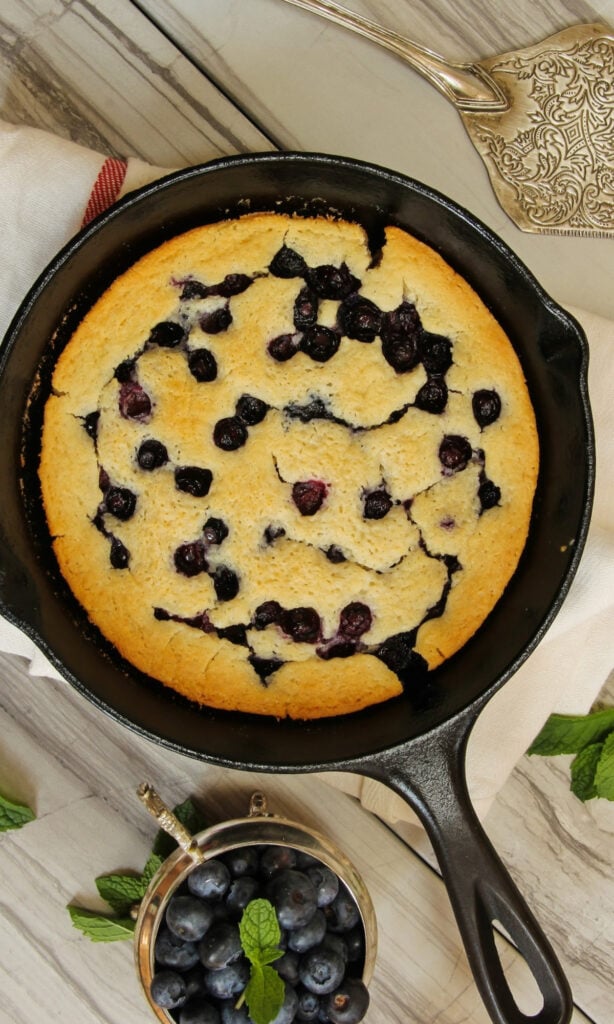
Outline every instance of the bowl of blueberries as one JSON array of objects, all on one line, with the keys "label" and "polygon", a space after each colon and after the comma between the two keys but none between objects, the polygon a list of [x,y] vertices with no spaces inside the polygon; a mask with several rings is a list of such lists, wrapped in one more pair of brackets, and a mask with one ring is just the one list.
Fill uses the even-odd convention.
[{"label": "bowl of blueberries", "polygon": [[367,1012],[377,945],[377,930],[374,907],[362,877],[344,853],[327,837],[296,822],[269,812],[263,793],[252,794],[248,816],[220,823],[193,836],[186,832],[151,787],[142,786],[139,795],[150,811],[180,845],[153,877],[141,903],[135,927],[135,961],[141,985],[152,1012],[164,1024],[299,1024],[358,1024]]}]

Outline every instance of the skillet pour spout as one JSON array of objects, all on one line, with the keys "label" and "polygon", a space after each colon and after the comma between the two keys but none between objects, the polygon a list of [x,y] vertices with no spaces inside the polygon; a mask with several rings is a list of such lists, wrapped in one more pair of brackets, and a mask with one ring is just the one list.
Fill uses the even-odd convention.
[{"label": "skillet pour spout", "polygon": [[[572,1011],[569,990],[552,950],[484,834],[468,798],[464,775],[464,748],[478,713],[535,648],[560,609],[579,563],[589,523],[594,480],[594,443],[587,389],[587,344],[579,325],[545,294],[528,270],[497,236],[455,203],[419,182],[375,165],[329,155],[264,153],[223,159],[175,173],[126,197],[78,234],[45,271],[23,303],[7,335],[0,356],[0,476],[5,488],[0,510],[0,612],[28,633],[67,680],[85,697],[120,724],[172,750],[228,768],[266,772],[353,771],[381,780],[402,796],[420,815],[435,847],[480,992],[495,1024],[566,1024]],[[501,323],[520,358],[536,415],[541,449],[540,472],[529,534],[521,561],[502,598],[475,636],[454,656],[433,672],[428,699],[418,703],[410,693],[352,716],[302,723],[200,709],[182,702],[122,661],[77,606],[59,575],[42,507],[37,475],[43,410],[55,359],[81,318],[115,277],[151,248],[191,227],[256,210],[335,215],[360,222],[375,242],[387,224],[397,224],[437,250],[474,288]],[[533,971],[544,1001],[538,1016],[526,1017],[513,1000],[493,943],[493,920],[506,927]]]}]

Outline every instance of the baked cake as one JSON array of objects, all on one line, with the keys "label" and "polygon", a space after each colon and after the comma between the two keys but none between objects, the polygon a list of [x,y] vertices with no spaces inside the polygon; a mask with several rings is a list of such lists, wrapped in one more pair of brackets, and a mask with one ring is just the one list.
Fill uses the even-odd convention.
[{"label": "baked cake", "polygon": [[397,227],[388,227],[381,250],[373,254],[362,226],[351,222],[263,213],[196,228],[152,250],[113,282],[84,318],[58,360],[45,410],[40,472],[44,505],[61,572],[92,621],[131,664],[192,700],[212,707],[307,719],[352,712],[420,686],[425,672],[449,658],[473,635],[500,597],[515,569],[526,540],[539,463],[535,419],[520,365],[509,339],[474,291],[436,252]]}]

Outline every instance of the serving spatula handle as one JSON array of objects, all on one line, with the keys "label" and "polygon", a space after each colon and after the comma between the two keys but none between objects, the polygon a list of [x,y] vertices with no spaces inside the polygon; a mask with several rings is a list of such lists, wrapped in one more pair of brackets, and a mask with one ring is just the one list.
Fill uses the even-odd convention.
[{"label": "serving spatula handle", "polygon": [[[571,991],[552,947],[484,831],[470,801],[465,780],[465,745],[473,720],[468,715],[464,722],[452,719],[433,732],[413,739],[407,748],[390,749],[371,758],[358,771],[389,786],[408,803],[422,820],[434,848],[456,918],[477,987],[494,1024],[569,1024],[573,1010]],[[527,1014],[518,1005],[506,978],[495,942],[495,923],[502,926],[531,970],[544,1002],[537,1013]]]},{"label": "serving spatula handle", "polygon": [[460,110],[477,112],[504,111],[510,106],[507,98],[495,80],[477,63],[453,63],[434,52],[329,0],[285,0],[287,2],[328,19],[388,49],[404,60],[440,91]]}]

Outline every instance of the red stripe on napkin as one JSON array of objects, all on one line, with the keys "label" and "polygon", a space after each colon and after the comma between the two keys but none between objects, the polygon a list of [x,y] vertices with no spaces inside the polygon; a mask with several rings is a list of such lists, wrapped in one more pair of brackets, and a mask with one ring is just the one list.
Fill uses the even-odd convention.
[{"label": "red stripe on napkin", "polygon": [[127,161],[115,158],[107,158],[104,162],[91,191],[82,222],[82,227],[88,224],[92,219],[105,210],[117,199],[125,178],[127,167]]}]

